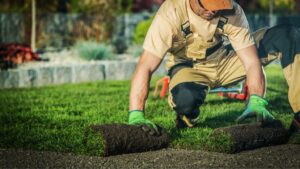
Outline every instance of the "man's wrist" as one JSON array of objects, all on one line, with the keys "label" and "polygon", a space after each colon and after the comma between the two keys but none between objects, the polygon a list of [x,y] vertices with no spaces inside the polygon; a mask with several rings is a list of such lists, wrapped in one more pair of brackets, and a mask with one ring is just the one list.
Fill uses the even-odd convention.
[{"label": "man's wrist", "polygon": [[250,97],[253,96],[254,97],[258,97],[264,99],[266,99],[262,96],[257,94],[251,94]]},{"label": "man's wrist", "polygon": [[142,110],[129,110],[128,113],[129,117],[131,114],[142,114],[140,113],[144,114],[144,111]]},{"label": "man's wrist", "polygon": [[146,119],[144,117],[144,112],[141,110],[132,110],[127,113],[129,113],[128,116],[128,120],[129,124],[136,123],[134,122],[142,120]]},{"label": "man's wrist", "polygon": [[267,106],[268,104],[268,102],[265,98],[255,94],[251,94],[249,99],[251,103],[252,104],[256,105]]}]

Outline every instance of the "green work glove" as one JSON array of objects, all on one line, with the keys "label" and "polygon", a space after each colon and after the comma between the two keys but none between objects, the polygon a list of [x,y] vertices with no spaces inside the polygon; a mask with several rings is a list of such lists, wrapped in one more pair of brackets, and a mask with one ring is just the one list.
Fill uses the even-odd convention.
[{"label": "green work glove", "polygon": [[[137,110],[132,110],[134,111],[129,111],[129,115],[128,122],[129,125],[143,125],[147,126],[150,130],[152,129],[153,131],[153,128],[157,135],[158,133],[158,128],[155,123],[154,123],[149,120],[145,119],[143,111]],[[148,130],[144,128],[143,130]],[[150,132],[151,134],[151,131]]]},{"label": "green work glove", "polygon": [[267,100],[259,96],[252,94],[249,99],[249,101],[246,109],[236,120],[238,123],[241,122],[247,118],[256,116],[257,120],[257,121],[261,122],[266,121],[270,121],[274,120],[274,118],[270,112],[266,109],[266,107],[268,104]]}]

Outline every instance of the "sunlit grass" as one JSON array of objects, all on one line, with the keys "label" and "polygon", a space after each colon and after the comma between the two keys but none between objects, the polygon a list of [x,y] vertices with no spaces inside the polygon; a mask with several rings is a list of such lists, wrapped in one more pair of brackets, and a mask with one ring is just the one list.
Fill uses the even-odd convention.
[{"label": "sunlit grass", "polygon": [[[0,147],[5,148],[10,148],[8,147],[78,153],[81,154],[88,154],[95,150],[84,145],[84,132],[89,125],[94,124],[119,123],[127,123],[128,100],[130,87],[130,81],[104,81],[91,83],[45,87],[40,88],[0,90]],[[225,98],[221,98],[215,94],[209,94],[204,104],[201,108],[201,114],[199,122],[195,128],[191,129],[177,130],[174,128],[175,113],[168,105],[167,100],[156,99],[152,98],[150,93],[146,108],[146,117],[164,127],[170,134],[172,141],[170,146],[174,148],[195,149],[204,149],[209,145],[223,147],[229,143],[225,140],[217,143],[210,142],[208,135],[216,128],[235,124],[234,120],[240,115],[245,108],[245,104],[243,101],[231,100]],[[277,65],[272,65],[267,69],[268,79],[268,87],[267,98],[269,101],[269,110],[288,127],[292,117],[292,110],[289,105],[287,98],[287,85],[282,75],[281,68]],[[156,78],[151,82],[151,93],[153,90]]]}]

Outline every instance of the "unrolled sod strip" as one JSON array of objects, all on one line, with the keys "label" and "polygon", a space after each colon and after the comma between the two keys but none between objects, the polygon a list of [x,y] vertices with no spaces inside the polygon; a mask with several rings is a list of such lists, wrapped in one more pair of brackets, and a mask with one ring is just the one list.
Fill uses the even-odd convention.
[{"label": "unrolled sod strip", "polygon": [[[213,146],[208,146],[207,149],[214,151],[228,153],[236,153],[245,150],[253,149],[266,146],[274,145],[283,144],[287,142],[289,138],[289,134],[280,121],[276,120],[271,122],[262,124],[261,123],[249,124],[244,124],[233,126],[215,129],[210,136],[210,140],[215,143],[219,142],[221,144],[213,144]],[[222,146],[215,146],[220,145]]]},{"label": "unrolled sod strip", "polygon": [[84,141],[88,152],[95,155],[106,156],[129,153],[142,152],[161,149],[167,147],[169,143],[169,137],[167,133],[161,128],[159,128],[161,135],[152,135],[148,132],[145,132],[142,128],[142,126],[135,126],[123,124],[108,124],[106,125],[95,125],[91,126],[87,129],[85,133],[85,137]]}]

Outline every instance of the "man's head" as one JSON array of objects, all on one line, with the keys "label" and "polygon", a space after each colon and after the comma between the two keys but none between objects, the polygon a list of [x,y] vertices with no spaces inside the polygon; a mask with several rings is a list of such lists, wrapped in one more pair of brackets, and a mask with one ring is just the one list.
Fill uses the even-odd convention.
[{"label": "man's head", "polygon": [[197,15],[198,15],[207,20],[209,20],[213,18],[217,13],[220,10],[232,9],[233,7],[233,0],[194,0],[197,4],[198,2],[198,10],[196,11]]}]

